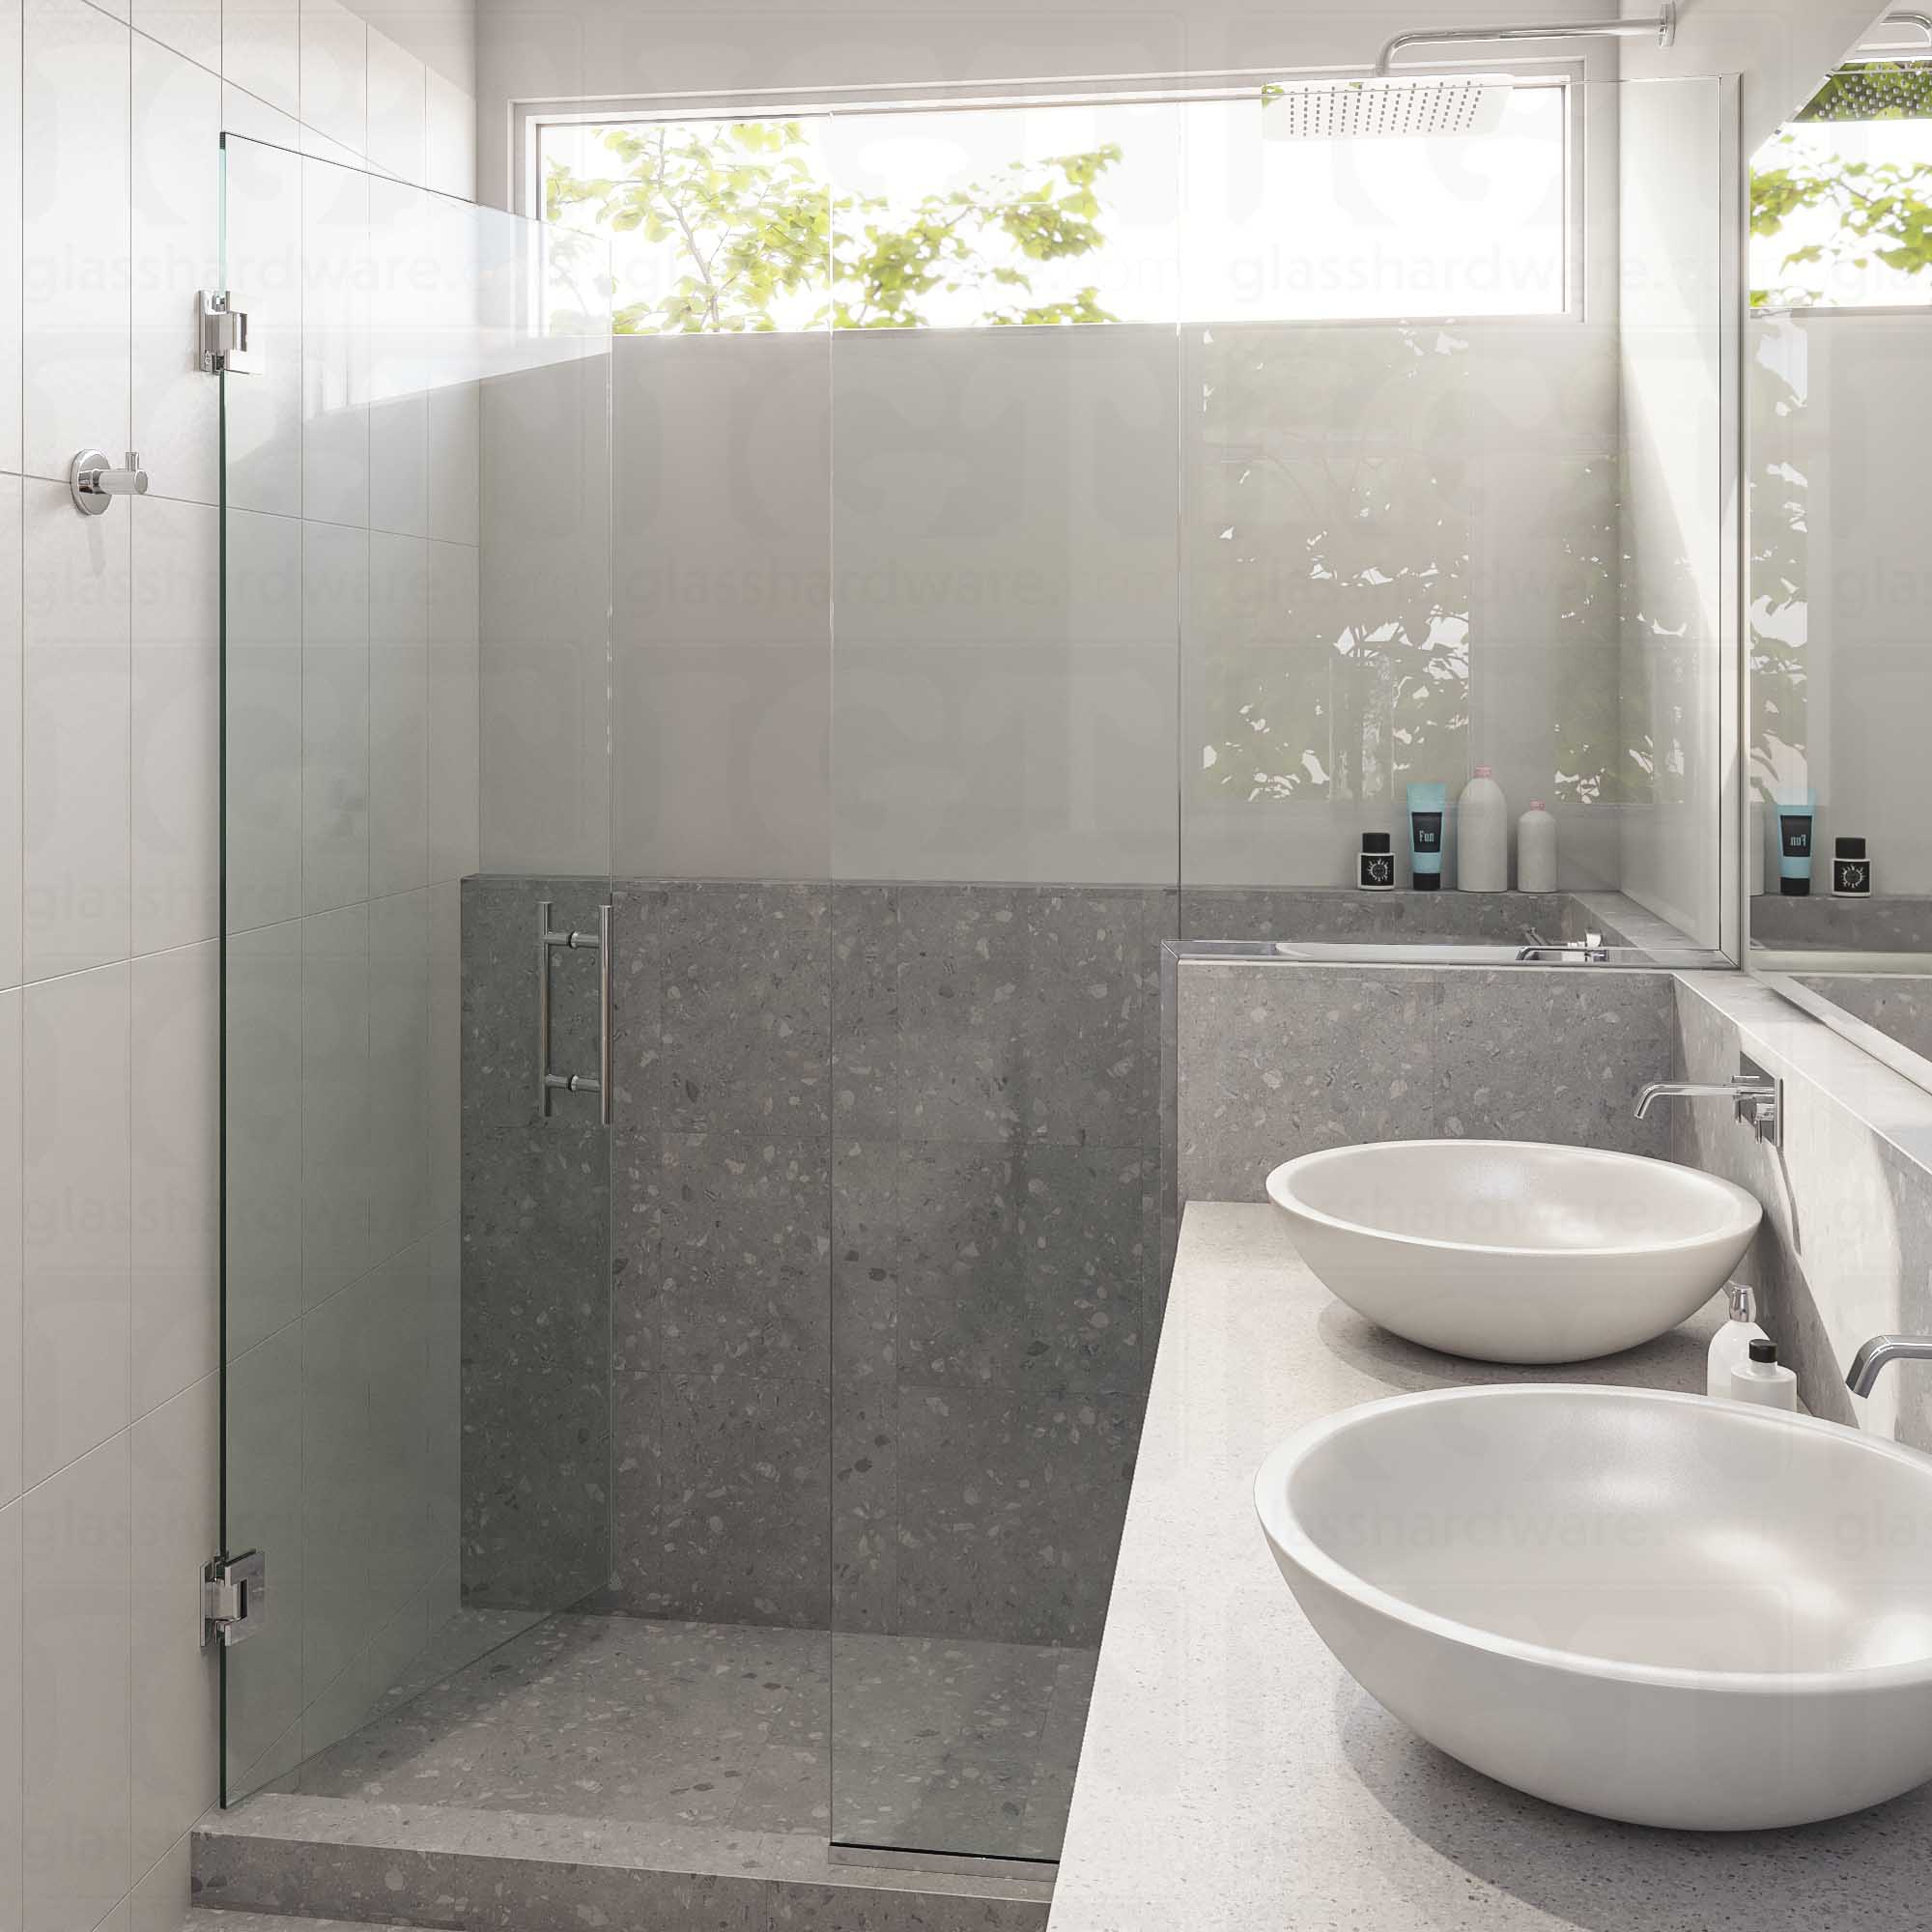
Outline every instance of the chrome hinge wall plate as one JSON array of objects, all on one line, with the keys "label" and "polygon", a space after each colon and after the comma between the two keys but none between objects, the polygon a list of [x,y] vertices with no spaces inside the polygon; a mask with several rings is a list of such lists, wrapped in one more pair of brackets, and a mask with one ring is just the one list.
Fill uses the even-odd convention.
[{"label": "chrome hinge wall plate", "polygon": [[229,291],[202,291],[199,298],[199,364],[204,373],[255,373],[259,365],[250,351],[249,317]]},{"label": "chrome hinge wall plate", "polygon": [[266,1604],[266,1559],[262,1550],[249,1550],[236,1556],[214,1559],[205,1567],[203,1586],[203,1648],[215,1641],[227,1648],[250,1638],[262,1626]]}]

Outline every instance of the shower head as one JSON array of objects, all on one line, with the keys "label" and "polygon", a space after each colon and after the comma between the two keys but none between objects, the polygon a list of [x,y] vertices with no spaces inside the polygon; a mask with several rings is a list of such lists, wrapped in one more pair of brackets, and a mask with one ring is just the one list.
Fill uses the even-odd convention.
[{"label": "shower head", "polygon": [[1383,44],[1371,79],[1272,83],[1263,90],[1264,137],[1288,140],[1357,137],[1473,135],[1494,129],[1513,81],[1509,75],[1468,73],[1394,78],[1390,70],[1395,56],[1414,46],[1596,38],[1651,39],[1660,46],[1673,45],[1676,26],[1676,0],[1663,0],[1656,14],[1593,21],[1426,29],[1397,34]]},{"label": "shower head", "polygon": [[1354,79],[1273,83],[1263,90],[1264,139],[1284,141],[1371,137],[1437,137],[1483,134],[1493,130],[1501,117],[1512,81],[1505,75],[1461,74],[1453,76]]}]

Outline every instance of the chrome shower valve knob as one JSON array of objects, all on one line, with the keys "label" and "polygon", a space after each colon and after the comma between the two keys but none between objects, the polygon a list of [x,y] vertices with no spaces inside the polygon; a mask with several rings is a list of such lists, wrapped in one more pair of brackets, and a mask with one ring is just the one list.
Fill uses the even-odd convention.
[{"label": "chrome shower valve knob", "polygon": [[123,468],[111,468],[104,453],[97,449],[85,449],[75,455],[70,468],[70,486],[76,509],[88,516],[103,515],[115,496],[141,496],[148,492],[149,478],[137,452],[128,451]]}]

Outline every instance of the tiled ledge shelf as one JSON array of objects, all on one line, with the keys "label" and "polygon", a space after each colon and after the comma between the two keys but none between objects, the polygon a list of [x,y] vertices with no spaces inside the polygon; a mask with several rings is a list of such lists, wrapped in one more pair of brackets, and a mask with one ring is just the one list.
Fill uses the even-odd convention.
[{"label": "tiled ledge shelf", "polygon": [[194,1895],[197,1906],[373,1923],[463,1928],[463,1932],[579,1932],[597,1924],[639,1932],[1044,1932],[1052,1882],[833,1864],[824,1844],[801,1834],[715,1832],[697,1828],[596,1822],[526,1813],[264,1794],[236,1810],[207,1817],[196,1833]]}]

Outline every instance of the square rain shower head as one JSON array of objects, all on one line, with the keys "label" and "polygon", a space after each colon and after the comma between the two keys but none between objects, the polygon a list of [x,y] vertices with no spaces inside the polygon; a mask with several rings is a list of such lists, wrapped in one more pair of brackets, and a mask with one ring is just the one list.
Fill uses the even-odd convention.
[{"label": "square rain shower head", "polygon": [[1279,82],[1263,88],[1263,137],[1274,141],[1372,137],[1437,137],[1486,134],[1499,123],[1512,82],[1507,75],[1471,75]]}]

